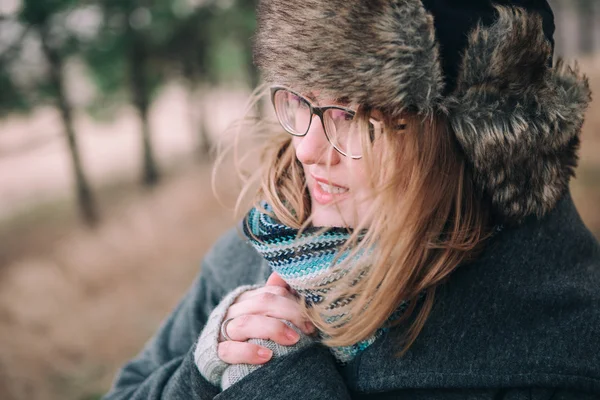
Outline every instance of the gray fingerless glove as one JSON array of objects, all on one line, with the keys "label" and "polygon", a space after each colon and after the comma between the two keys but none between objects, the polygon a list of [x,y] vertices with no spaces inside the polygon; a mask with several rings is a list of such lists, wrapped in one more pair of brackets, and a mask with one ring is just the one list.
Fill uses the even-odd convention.
[{"label": "gray fingerless glove", "polygon": [[[273,356],[267,363],[277,358],[281,357],[308,346],[316,340],[316,339],[303,333],[303,332],[290,322],[286,320],[281,320],[287,325],[296,331],[300,335],[300,339],[296,344],[289,346],[281,345],[271,340],[263,339],[250,339],[246,342],[259,345],[267,348],[273,351]],[[223,391],[263,365],[243,364],[234,364],[227,367],[224,372],[221,379],[221,385]]]},{"label": "gray fingerless glove", "polygon": [[218,356],[217,352],[218,348],[218,341],[220,334],[220,327],[229,308],[235,301],[239,295],[246,291],[256,289],[264,285],[245,285],[235,289],[224,297],[210,315],[205,326],[199,336],[194,353],[194,357],[195,363],[201,375],[208,381],[215,386],[219,387],[221,383],[221,378],[225,370],[229,365],[221,360]]}]

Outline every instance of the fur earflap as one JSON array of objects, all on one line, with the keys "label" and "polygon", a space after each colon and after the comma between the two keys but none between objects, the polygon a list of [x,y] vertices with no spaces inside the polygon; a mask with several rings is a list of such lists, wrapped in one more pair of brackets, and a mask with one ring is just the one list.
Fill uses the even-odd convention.
[{"label": "fur earflap", "polygon": [[254,56],[255,62],[262,71],[267,82],[282,84],[303,92],[319,92],[321,96],[346,99],[357,104],[373,107],[397,116],[407,109],[430,115],[440,102],[444,83],[432,17],[424,8],[420,0],[307,0],[299,1],[277,0],[261,0],[258,7],[258,28],[255,39]]},{"label": "fur earflap", "polygon": [[579,74],[577,68],[570,68],[559,61],[553,68],[549,65],[551,58],[551,46],[543,35],[541,18],[535,13],[529,13],[522,9],[497,7],[499,18],[492,26],[480,26],[471,33],[459,72],[457,89],[446,101],[452,127],[473,169],[474,179],[485,194],[490,197],[496,214],[506,223],[518,223],[531,214],[541,217],[554,207],[567,188],[577,162],[577,151],[580,142],[579,135],[591,96],[587,78]]}]

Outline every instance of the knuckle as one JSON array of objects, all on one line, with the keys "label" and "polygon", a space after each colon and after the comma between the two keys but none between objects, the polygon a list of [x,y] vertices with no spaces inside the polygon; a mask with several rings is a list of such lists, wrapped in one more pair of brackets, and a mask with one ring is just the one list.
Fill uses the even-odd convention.
[{"label": "knuckle", "polygon": [[264,333],[270,337],[270,338],[274,338],[280,336],[281,333],[285,331],[285,327],[283,326],[281,321],[278,319],[269,317],[268,323],[264,323]]},{"label": "knuckle", "polygon": [[226,341],[227,342],[222,342],[218,344],[217,351],[218,356],[222,361],[226,361],[229,356],[231,352],[231,345],[230,343]]},{"label": "knuckle", "polygon": [[278,296],[270,292],[263,292],[261,296],[261,300],[266,303],[269,303],[275,301],[277,297]]},{"label": "knuckle", "polygon": [[290,325],[285,321],[287,320],[281,320],[277,319],[275,324],[273,324],[271,328],[273,333],[277,335],[282,335],[282,336],[286,334],[290,328]]},{"label": "knuckle", "polygon": [[291,330],[296,330],[293,328],[299,329],[296,322],[292,320],[287,320],[284,322],[285,328]]},{"label": "knuckle", "polygon": [[272,293],[279,296],[287,296],[288,292],[285,288],[278,286],[275,287],[272,287]]},{"label": "knuckle", "polygon": [[287,342],[290,340],[290,333],[288,333],[292,330],[288,328],[282,326],[281,328],[280,326],[275,335],[277,336],[280,341]]},{"label": "knuckle", "polygon": [[237,308],[239,308],[239,303],[233,302],[229,307],[227,311],[226,317],[228,318],[233,315],[235,315]]},{"label": "knuckle", "polygon": [[241,329],[246,328],[251,324],[252,320],[252,316],[248,314],[245,314],[240,316],[231,322],[235,322],[236,327]]}]

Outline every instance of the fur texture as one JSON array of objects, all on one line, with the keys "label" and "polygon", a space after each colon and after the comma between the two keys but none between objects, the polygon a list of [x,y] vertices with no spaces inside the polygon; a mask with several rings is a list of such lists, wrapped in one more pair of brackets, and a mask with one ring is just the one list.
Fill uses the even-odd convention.
[{"label": "fur texture", "polygon": [[255,61],[269,83],[282,84],[304,92],[317,92],[326,97],[347,99],[352,102],[376,108],[395,117],[406,111],[415,111],[427,116],[446,114],[473,170],[474,179],[484,195],[488,197],[500,222],[517,224],[530,215],[541,217],[553,208],[566,189],[576,166],[580,132],[585,112],[591,96],[587,79],[561,62],[551,67],[552,47],[544,34],[541,15],[516,7],[496,7],[497,17],[492,25],[478,25],[471,33],[459,67],[456,90],[444,96],[444,79],[432,17],[424,8],[421,0],[306,0],[302,1],[260,0],[258,11],[258,27],[255,44]]},{"label": "fur texture", "polygon": [[438,49],[431,15],[426,12],[420,0],[314,0],[292,1],[262,0],[258,8],[258,30],[256,35],[254,59],[256,64],[263,71],[266,82],[282,84],[304,92],[318,92],[325,96],[335,98],[346,98],[352,102],[377,108],[397,116],[406,108],[414,109],[424,114],[430,114],[440,102],[443,85],[443,75],[438,59]]},{"label": "fur texture", "polygon": [[531,214],[541,217],[553,208],[566,189],[576,166],[580,132],[585,112],[591,96],[587,79],[571,68],[559,61],[553,69],[549,67],[552,49],[542,32],[542,19],[536,14],[528,13],[522,9],[497,7],[499,18],[491,27],[480,26],[471,33],[458,78],[457,91],[446,100],[453,130],[474,170],[474,179],[486,195],[490,197],[496,214],[508,223],[518,223]]}]

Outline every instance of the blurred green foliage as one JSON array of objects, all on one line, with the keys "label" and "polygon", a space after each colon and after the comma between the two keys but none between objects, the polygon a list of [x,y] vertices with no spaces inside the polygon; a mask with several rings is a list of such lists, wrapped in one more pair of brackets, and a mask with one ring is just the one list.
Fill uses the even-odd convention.
[{"label": "blurred green foliage", "polygon": [[54,101],[58,95],[55,86],[49,83],[51,73],[47,54],[33,54],[44,42],[62,66],[74,59],[85,62],[89,73],[88,78],[94,85],[95,95],[84,107],[85,111],[98,118],[110,118],[123,104],[136,100],[130,93],[133,80],[138,79],[143,83],[143,98],[137,100],[147,107],[165,84],[174,79],[184,79],[194,91],[201,85],[233,84],[255,86],[259,79],[252,63],[250,39],[255,27],[254,10],[257,2],[252,0],[21,0],[21,7],[14,14],[0,15],[0,39],[0,117],[16,111],[28,112]]},{"label": "blurred green foliage", "polygon": [[[159,182],[160,174],[155,158],[148,115],[151,104],[165,84],[175,80],[184,81],[191,98],[201,96],[201,91],[215,85],[244,85],[253,87],[258,84],[258,75],[253,66],[250,39],[255,27],[254,0],[22,0],[17,10],[9,14],[0,15],[0,117],[16,112],[31,112],[42,106],[52,105],[60,112],[71,157],[79,204],[85,221],[93,225],[99,217],[80,158],[73,118],[74,112],[84,112],[98,119],[110,119],[126,104],[132,105],[140,119],[140,137],[143,149],[141,179],[146,186]],[[89,80],[93,88],[93,96],[81,105],[69,97],[68,81],[76,78]],[[85,77],[68,77],[68,66],[73,60],[85,66]],[[199,137],[203,138],[202,152],[207,157],[210,147],[204,126],[198,125]]]}]

